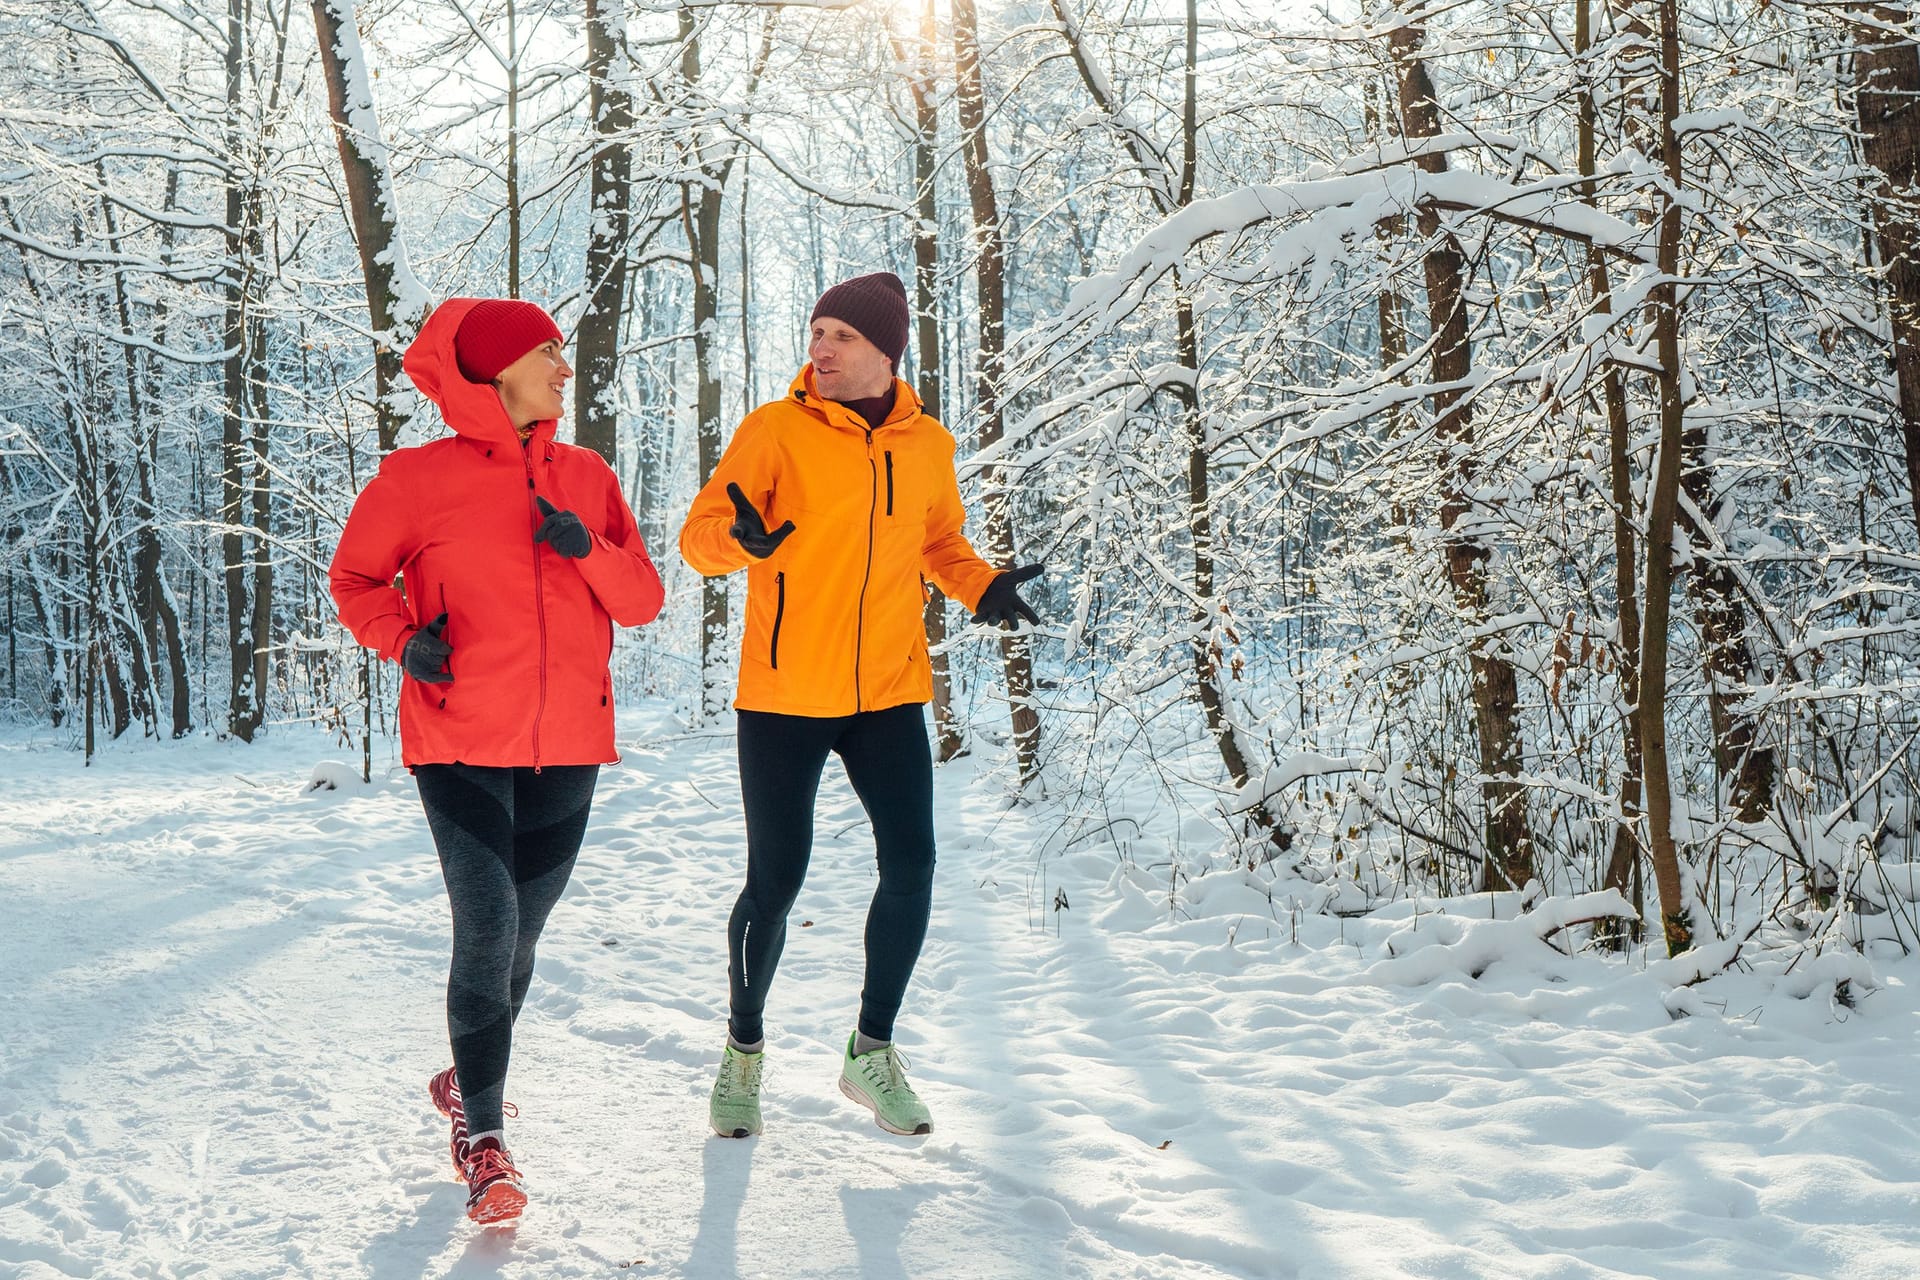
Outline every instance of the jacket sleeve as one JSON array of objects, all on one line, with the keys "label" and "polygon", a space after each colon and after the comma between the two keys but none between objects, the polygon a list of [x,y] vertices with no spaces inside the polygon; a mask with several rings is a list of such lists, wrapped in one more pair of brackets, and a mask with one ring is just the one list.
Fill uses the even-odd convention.
[{"label": "jacket sleeve", "polygon": [[636,521],[612,471],[602,463],[606,488],[606,533],[592,533],[593,551],[574,562],[593,594],[617,625],[630,627],[643,625],[657,618],[664,600],[663,582],[644,545]]},{"label": "jacket sleeve", "polygon": [[727,492],[728,483],[736,483],[773,528],[779,523],[769,515],[777,474],[777,457],[771,433],[763,421],[751,415],[738,428],[713,473],[695,497],[678,538],[682,556],[688,564],[704,577],[724,576],[747,566],[752,558],[728,532],[736,513]]},{"label": "jacket sleeve", "polygon": [[958,489],[950,444],[944,456],[943,473],[935,479],[936,496],[929,510],[921,555],[924,573],[947,595],[974,611],[987,587],[1000,572],[980,557],[962,532],[966,514]]},{"label": "jacket sleeve", "polygon": [[398,661],[406,641],[418,627],[403,593],[394,586],[396,574],[417,550],[417,539],[408,516],[411,507],[404,484],[384,462],[380,471],[355,500],[329,568],[329,588],[342,622],[362,645],[372,649],[385,659]]}]

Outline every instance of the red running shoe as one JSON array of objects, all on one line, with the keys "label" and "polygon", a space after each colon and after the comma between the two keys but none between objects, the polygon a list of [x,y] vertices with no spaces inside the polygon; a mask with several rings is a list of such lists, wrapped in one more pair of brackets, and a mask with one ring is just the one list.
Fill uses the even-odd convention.
[{"label": "red running shoe", "polygon": [[463,1172],[469,1187],[468,1217],[482,1226],[505,1225],[517,1220],[527,1201],[519,1174],[507,1152],[496,1138],[479,1139],[470,1146]]},{"label": "red running shoe", "polygon": [[455,1177],[465,1181],[465,1165],[469,1153],[468,1132],[461,1095],[454,1068],[450,1066],[429,1081],[429,1097],[436,1109],[451,1121],[450,1153]]}]

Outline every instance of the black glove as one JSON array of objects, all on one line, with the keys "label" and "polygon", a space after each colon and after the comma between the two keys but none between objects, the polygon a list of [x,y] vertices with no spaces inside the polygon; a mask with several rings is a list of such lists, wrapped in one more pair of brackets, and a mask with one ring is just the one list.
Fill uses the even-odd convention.
[{"label": "black glove", "polygon": [[451,646],[441,638],[441,633],[448,621],[448,614],[443,612],[424,628],[416,631],[404,645],[401,660],[406,674],[423,683],[432,684],[452,683],[454,679],[450,672],[443,669],[453,650]]},{"label": "black glove", "polygon": [[1032,564],[1003,572],[995,577],[982,594],[972,620],[976,623],[998,626],[1010,624],[1017,627],[1020,619],[1037,626],[1040,619],[1016,591],[1018,585],[1043,573],[1043,565]]},{"label": "black glove", "polygon": [[557,553],[569,558],[584,558],[592,549],[591,535],[577,515],[570,510],[560,511],[543,497],[536,495],[537,508],[545,518],[534,535],[534,542],[546,541]]},{"label": "black glove", "polygon": [[771,555],[796,527],[790,519],[770,534],[766,529],[763,517],[747,498],[737,484],[729,482],[727,492],[736,509],[736,517],[728,532],[750,555],[763,560]]}]

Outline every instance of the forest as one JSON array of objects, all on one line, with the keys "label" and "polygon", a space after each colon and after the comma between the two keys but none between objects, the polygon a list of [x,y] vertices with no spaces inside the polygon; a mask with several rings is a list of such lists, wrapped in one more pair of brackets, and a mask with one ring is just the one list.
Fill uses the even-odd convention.
[{"label": "forest", "polygon": [[1589,922],[1601,944],[1732,954],[1747,943],[1907,952],[1915,945],[1920,542],[1920,32],[1907,4],[1771,0],[817,0],[0,0],[0,521],[8,646],[0,719],[57,730],[87,760],[119,741],[260,737],[317,723],[370,771],[391,756],[397,670],[359,648],[336,620],[325,572],[350,505],[386,453],[444,430],[401,372],[400,354],[439,299],[524,296],[554,312],[577,372],[562,433],[612,463],[668,586],[661,621],[620,639],[613,668],[621,698],[666,700],[689,728],[725,724],[744,583],[695,576],[674,550],[681,518],[745,411],[782,393],[803,362],[807,308],[835,280],[890,269],[907,282],[915,320],[903,375],[955,436],[972,541],[995,564],[1037,562],[1040,627],[995,634],[932,598],[937,757],[975,756],[1049,817],[1049,848],[1124,835],[1142,805],[1198,807],[1228,839],[1171,852],[1174,879],[1235,866],[1313,888],[1309,909],[1344,913],[1407,897],[1615,892],[1638,911]]}]

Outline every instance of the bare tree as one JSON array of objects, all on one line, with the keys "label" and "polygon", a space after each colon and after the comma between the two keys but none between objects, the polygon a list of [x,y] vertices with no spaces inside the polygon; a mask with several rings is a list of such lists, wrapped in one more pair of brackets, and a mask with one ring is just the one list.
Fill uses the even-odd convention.
[{"label": "bare tree", "polygon": [[[1526,792],[1519,780],[1522,764],[1516,673],[1497,637],[1487,634],[1490,611],[1487,566],[1491,551],[1480,532],[1474,500],[1476,465],[1471,398],[1465,393],[1472,366],[1466,298],[1467,262],[1456,236],[1443,225],[1438,206],[1425,201],[1416,215],[1416,227],[1425,244],[1424,265],[1432,364],[1434,433],[1441,449],[1437,464],[1444,491],[1439,521],[1448,534],[1444,543],[1445,569],[1457,608],[1466,627],[1481,771],[1486,851],[1483,878],[1488,887],[1524,885],[1534,874],[1533,840],[1527,817]],[[1403,137],[1413,140],[1438,138],[1442,131],[1437,94],[1423,54],[1425,8],[1414,7],[1387,36],[1397,74]],[[1420,154],[1414,163],[1431,174],[1444,172],[1448,163],[1443,150]]]},{"label": "bare tree", "polygon": [[1674,572],[1674,532],[1678,516],[1686,406],[1682,377],[1681,308],[1678,280],[1683,222],[1679,193],[1683,179],[1681,144],[1674,124],[1680,113],[1680,48],[1678,0],[1658,0],[1659,148],[1666,188],[1658,198],[1657,270],[1660,276],[1650,296],[1659,366],[1655,374],[1660,410],[1660,445],[1649,490],[1645,569],[1646,605],[1641,649],[1643,665],[1637,710],[1646,774],[1650,851],[1659,895],[1664,938],[1670,955],[1693,946],[1692,913],[1681,878],[1673,828],[1673,790],[1668,745],[1669,623]]},{"label": "bare tree", "polygon": [[[230,167],[225,179],[225,237],[228,262],[223,286],[222,543],[230,675],[227,729],[242,741],[251,741],[265,721],[272,614],[273,564],[268,548],[271,485],[265,323],[261,307],[273,270],[266,256],[262,140],[266,114],[278,104],[248,94],[255,35],[248,0],[228,0],[224,47],[226,138]],[[271,66],[283,69],[287,34],[284,25],[278,29]],[[277,73],[269,81],[269,95],[277,100],[279,81]]]},{"label": "bare tree", "polygon": [[1892,337],[1892,353],[1905,462],[1916,527],[1920,530],[1920,207],[1920,110],[1920,44],[1916,44],[1912,6],[1904,4],[1855,4],[1847,7],[1854,36],[1854,107],[1866,161],[1880,176],[1870,191],[1869,207],[1880,271],[1883,277]]},{"label": "bare tree", "polygon": [[[1191,593],[1194,630],[1190,659],[1194,685],[1209,730],[1230,779],[1243,794],[1254,781],[1255,748],[1233,714],[1226,682],[1227,607],[1216,591],[1217,552],[1212,491],[1213,450],[1208,440],[1206,412],[1199,395],[1202,339],[1193,299],[1178,268],[1171,271],[1179,374],[1154,389],[1172,395],[1180,405],[1186,444],[1186,522],[1192,560]],[[1052,7],[1084,87],[1126,149],[1157,213],[1166,218],[1192,205],[1196,193],[1200,123],[1197,94],[1200,17],[1197,0],[1187,0],[1183,22],[1182,81],[1177,163],[1170,159],[1175,147],[1156,148],[1141,125],[1129,118],[1110,81],[1097,62],[1069,0],[1052,0]],[[1246,813],[1279,850],[1291,847],[1291,830],[1274,816],[1264,796],[1250,801]]]},{"label": "bare tree", "polygon": [[[952,21],[956,60],[956,108],[972,215],[978,318],[976,397],[980,448],[989,450],[1005,436],[1000,393],[1006,337],[1006,262],[998,195],[993,181],[985,123],[986,109],[977,16],[973,0],[953,0]],[[1012,636],[1000,640],[1018,766],[1023,787],[1038,777],[1040,724],[1034,703],[1031,646],[1026,636]],[[986,526],[986,556],[991,562],[1010,567],[1015,559],[1012,513],[1000,467],[989,465],[982,471]]]},{"label": "bare tree", "polygon": [[[719,294],[723,235],[722,214],[728,180],[746,145],[707,124],[693,123],[682,137],[681,217],[692,280],[692,325],[699,476],[710,476],[723,451],[722,387],[715,366],[720,311]],[[728,702],[719,673],[727,645],[729,607],[726,579],[706,579],[702,587],[700,716],[704,721],[724,714]],[[681,105],[697,116],[703,93],[703,37],[713,9],[684,3],[678,9],[680,51],[678,97],[663,106]],[[750,102],[771,55],[774,26],[771,12],[764,16],[759,47],[747,72],[743,100]]]},{"label": "bare tree", "polygon": [[[918,42],[910,48],[896,37],[894,44],[895,58],[906,70],[906,81],[913,108],[915,313],[916,323],[915,352],[917,390],[928,413],[944,420],[942,376],[945,357],[938,302],[940,220],[937,196],[939,119],[936,80],[937,19],[933,0],[925,0],[919,15]],[[936,759],[944,763],[965,751],[965,740],[954,712],[949,658],[943,646],[948,634],[946,599],[936,586],[928,583],[925,622],[930,646]]]},{"label": "bare tree", "polygon": [[[1601,374],[1601,397],[1608,430],[1608,472],[1613,534],[1619,682],[1622,705],[1622,749],[1624,768],[1620,783],[1621,820],[1615,825],[1603,885],[1632,895],[1637,909],[1642,900],[1638,832],[1643,769],[1638,717],[1641,628],[1637,575],[1636,524],[1638,508],[1633,485],[1629,415],[1624,374],[1617,362],[1609,362]],[[1577,165],[1582,178],[1581,199],[1590,206],[1597,206],[1597,134],[1599,103],[1589,63],[1593,47],[1592,0],[1577,0],[1575,54],[1583,66],[1577,105]],[[1588,245],[1586,269],[1593,312],[1602,316],[1613,314],[1613,292],[1607,255],[1599,246]],[[1608,936],[1624,944],[1627,929],[1610,926]]]},{"label": "bare tree", "polygon": [[594,449],[618,469],[616,388],[618,384],[620,338],[627,310],[631,221],[633,99],[622,74],[626,0],[586,0],[586,72],[588,79],[588,113],[593,149],[590,172],[584,294],[574,337],[578,375],[575,387],[575,440],[582,446]]},{"label": "bare tree", "polygon": [[414,410],[415,399],[401,381],[401,355],[424,319],[429,300],[412,274],[401,229],[391,165],[371,90],[371,77],[359,37],[354,0],[313,0],[313,10],[331,117],[342,165],[350,216],[361,263],[374,342],[375,409],[379,447],[383,454],[393,449]]}]

